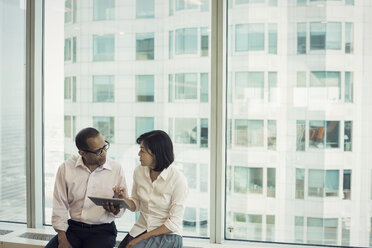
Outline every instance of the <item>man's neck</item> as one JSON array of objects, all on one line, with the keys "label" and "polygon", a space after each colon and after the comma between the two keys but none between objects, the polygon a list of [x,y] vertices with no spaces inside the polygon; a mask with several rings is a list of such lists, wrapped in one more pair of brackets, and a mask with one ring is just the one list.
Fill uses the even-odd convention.
[{"label": "man's neck", "polygon": [[92,172],[100,166],[96,164],[87,164],[84,158],[82,158],[85,166]]}]

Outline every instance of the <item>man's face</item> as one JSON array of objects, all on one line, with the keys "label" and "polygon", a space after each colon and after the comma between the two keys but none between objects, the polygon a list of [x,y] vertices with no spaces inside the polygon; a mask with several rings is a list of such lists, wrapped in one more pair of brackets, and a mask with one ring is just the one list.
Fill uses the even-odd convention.
[{"label": "man's face", "polygon": [[[105,147],[106,143],[103,137],[99,134],[98,136],[90,138],[87,139],[87,144],[89,148],[89,152],[83,151],[82,150],[82,155],[85,161],[84,162],[88,165],[95,165],[99,166],[103,165],[106,161],[106,154],[107,154],[106,150],[105,150],[101,148]],[[98,151],[100,150],[102,151],[98,154],[92,153],[91,152],[94,152]]]}]

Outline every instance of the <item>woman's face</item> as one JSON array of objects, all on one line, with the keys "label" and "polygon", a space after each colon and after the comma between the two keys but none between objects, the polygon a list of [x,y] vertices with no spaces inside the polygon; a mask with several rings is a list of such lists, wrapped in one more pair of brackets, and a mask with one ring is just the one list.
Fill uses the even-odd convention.
[{"label": "woman's face", "polygon": [[151,152],[149,149],[146,149],[142,141],[140,145],[140,149],[138,155],[140,157],[140,161],[142,166],[146,166],[152,169],[156,168],[155,167],[155,161],[156,163],[155,157]]}]

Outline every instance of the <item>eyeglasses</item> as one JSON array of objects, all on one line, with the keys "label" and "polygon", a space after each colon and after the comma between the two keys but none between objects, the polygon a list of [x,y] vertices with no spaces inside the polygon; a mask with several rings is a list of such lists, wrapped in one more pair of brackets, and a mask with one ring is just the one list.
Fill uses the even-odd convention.
[{"label": "eyeglasses", "polygon": [[106,143],[103,147],[98,149],[95,151],[85,150],[81,150],[88,153],[92,153],[96,155],[96,156],[100,156],[103,152],[103,151],[107,151],[109,149],[110,145],[110,143],[109,142],[105,140],[105,144]]}]

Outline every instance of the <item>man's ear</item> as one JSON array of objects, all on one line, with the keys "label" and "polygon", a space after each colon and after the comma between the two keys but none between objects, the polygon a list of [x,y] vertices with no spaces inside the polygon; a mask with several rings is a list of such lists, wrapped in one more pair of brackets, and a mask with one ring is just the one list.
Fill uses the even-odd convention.
[{"label": "man's ear", "polygon": [[84,153],[84,152],[80,150],[78,152],[82,157]]}]

